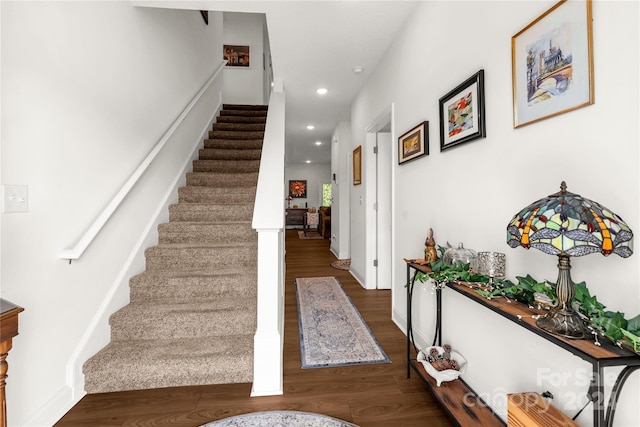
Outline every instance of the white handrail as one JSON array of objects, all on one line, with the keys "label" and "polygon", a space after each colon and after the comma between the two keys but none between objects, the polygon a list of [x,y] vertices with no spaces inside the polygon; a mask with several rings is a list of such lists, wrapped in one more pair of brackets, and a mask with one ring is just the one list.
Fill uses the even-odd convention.
[{"label": "white handrail", "polygon": [[274,89],[270,98],[258,180],[252,226],[258,233],[258,286],[257,309],[257,326],[254,338],[254,375],[251,396],[275,395],[282,394],[283,376],[284,275],[284,195],[285,107],[285,95],[283,91]]},{"label": "white handrail", "polygon": [[71,261],[79,258],[95,238],[99,232],[106,223],[158,154],[166,144],[179,126],[224,68],[227,62],[223,60],[200,90],[195,95],[141,163],[106,207],[84,234],[72,248],[62,250],[57,257]]}]

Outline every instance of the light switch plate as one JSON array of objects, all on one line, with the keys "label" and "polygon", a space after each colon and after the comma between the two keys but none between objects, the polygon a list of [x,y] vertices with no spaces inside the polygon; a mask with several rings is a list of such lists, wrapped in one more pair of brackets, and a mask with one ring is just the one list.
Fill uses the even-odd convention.
[{"label": "light switch plate", "polygon": [[28,212],[28,186],[24,185],[3,185],[2,188],[3,213],[13,213]]}]

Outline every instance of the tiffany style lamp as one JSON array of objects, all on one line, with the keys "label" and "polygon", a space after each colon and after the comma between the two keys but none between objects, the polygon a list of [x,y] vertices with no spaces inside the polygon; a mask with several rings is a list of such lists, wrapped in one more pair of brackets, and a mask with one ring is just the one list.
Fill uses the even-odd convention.
[{"label": "tiffany style lamp", "polygon": [[614,253],[624,258],[629,257],[633,252],[633,233],[624,221],[619,216],[600,204],[567,191],[563,180],[559,192],[537,201],[521,210],[513,217],[507,228],[507,244],[513,248],[521,246],[527,249],[532,247],[551,255],[557,255],[559,260],[559,273],[556,285],[557,305],[546,315],[537,319],[537,325],[547,331],[570,338],[585,338],[584,323],[570,305],[575,293],[574,285],[570,275],[570,257],[585,255],[598,252],[605,256]]}]

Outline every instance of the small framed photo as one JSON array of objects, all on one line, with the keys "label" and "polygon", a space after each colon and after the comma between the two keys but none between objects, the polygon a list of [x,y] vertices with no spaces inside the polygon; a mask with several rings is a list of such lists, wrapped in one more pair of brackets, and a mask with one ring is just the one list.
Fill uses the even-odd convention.
[{"label": "small framed photo", "polygon": [[485,120],[484,70],[480,70],[441,98],[439,102],[440,130],[440,145],[441,151],[452,148],[461,144],[481,138],[486,137]]},{"label": "small framed photo", "polygon": [[307,180],[289,180],[289,196],[293,198],[307,198]]},{"label": "small framed photo", "polygon": [[223,45],[223,59],[227,61],[226,67],[239,68],[244,68],[246,69],[250,68],[250,46],[246,45]]},{"label": "small framed photo", "polygon": [[421,123],[398,138],[398,163],[402,164],[409,161],[429,154],[428,148],[429,136],[429,125],[427,121]]},{"label": "small framed photo", "polygon": [[563,0],[556,4],[512,37],[512,77],[514,128],[529,124],[589,105],[594,104],[592,13],[592,0],[581,0],[569,1]]},{"label": "small framed photo", "polygon": [[353,185],[360,185],[362,182],[362,146],[357,146],[353,151]]}]

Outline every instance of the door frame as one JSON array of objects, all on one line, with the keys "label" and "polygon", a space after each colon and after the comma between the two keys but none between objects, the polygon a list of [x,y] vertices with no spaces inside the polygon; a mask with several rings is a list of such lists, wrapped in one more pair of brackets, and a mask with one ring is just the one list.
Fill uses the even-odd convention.
[{"label": "door frame", "polygon": [[391,242],[391,259],[386,261],[390,263],[388,284],[381,288],[378,283],[378,270],[374,265],[374,260],[379,252],[377,246],[379,240],[378,233],[377,214],[374,203],[378,203],[378,186],[377,167],[378,157],[374,152],[374,147],[378,141],[377,132],[390,133],[390,141],[392,145],[396,138],[394,112],[395,108],[393,103],[386,107],[366,129],[364,153],[366,158],[364,176],[366,185],[365,196],[366,203],[365,216],[365,289],[391,289],[392,281],[395,276],[395,265],[394,261],[396,252],[394,240],[395,232],[395,180],[394,155],[395,151],[392,146],[388,151],[389,158],[380,160],[389,162],[391,170],[391,182],[389,188],[390,194],[386,198],[391,205],[390,223],[388,227],[381,226],[380,230],[389,230],[389,235],[383,241]]}]

